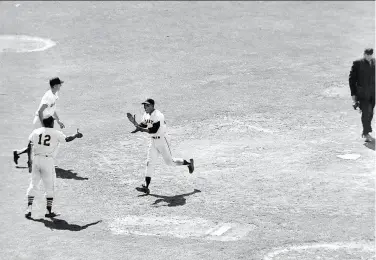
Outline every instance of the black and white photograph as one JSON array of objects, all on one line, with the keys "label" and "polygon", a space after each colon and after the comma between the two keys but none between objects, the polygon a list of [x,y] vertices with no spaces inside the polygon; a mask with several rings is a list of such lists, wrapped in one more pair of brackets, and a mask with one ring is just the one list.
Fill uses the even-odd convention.
[{"label": "black and white photograph", "polygon": [[2,125],[0,129],[0,162],[2,166],[0,188],[0,260],[336,260],[376,260],[375,239],[375,181],[376,171],[374,119],[375,95],[375,1],[0,1],[0,96]]}]

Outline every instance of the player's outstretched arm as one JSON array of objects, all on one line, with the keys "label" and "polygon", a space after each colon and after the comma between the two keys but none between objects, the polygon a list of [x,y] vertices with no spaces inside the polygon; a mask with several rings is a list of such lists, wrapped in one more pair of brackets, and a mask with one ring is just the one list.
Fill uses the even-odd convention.
[{"label": "player's outstretched arm", "polygon": [[131,130],[131,133],[144,132],[148,132],[147,126],[144,122],[138,123],[137,123],[136,119],[136,115],[132,115],[131,113],[127,113],[127,117],[132,124],[136,127],[132,132]]},{"label": "player's outstretched arm", "polygon": [[143,124],[138,125],[135,130],[130,133],[143,132],[145,132],[151,134],[157,133],[158,130],[160,126],[160,122],[159,121],[155,123],[154,123],[152,127],[151,128],[147,128],[147,125]]},{"label": "player's outstretched arm", "polygon": [[149,133],[149,129],[148,128],[144,128],[139,126],[135,128],[137,129],[137,130],[141,132],[145,132]]},{"label": "player's outstretched arm", "polygon": [[79,129],[77,129],[77,133],[75,135],[69,136],[68,136],[65,138],[66,142],[70,142],[77,138],[82,138],[83,136],[83,134],[79,132]]}]

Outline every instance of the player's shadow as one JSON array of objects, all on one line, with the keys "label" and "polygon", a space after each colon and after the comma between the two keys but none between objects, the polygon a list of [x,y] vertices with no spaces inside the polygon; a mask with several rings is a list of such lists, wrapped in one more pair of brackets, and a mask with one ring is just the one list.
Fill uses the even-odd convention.
[{"label": "player's shadow", "polygon": [[44,219],[42,218],[38,219],[30,218],[31,221],[43,223],[45,226],[46,227],[51,229],[52,230],[62,230],[77,231],[81,231],[91,226],[95,225],[101,222],[103,221],[101,220],[97,221],[92,223],[80,226],[80,225],[75,224],[71,224],[66,221],[62,219],[50,218],[52,219]]},{"label": "player's shadow", "polygon": [[166,196],[154,194],[149,194],[149,196],[152,196],[158,198],[152,205],[156,205],[160,203],[167,203],[167,205],[165,205],[169,207],[182,206],[186,204],[186,197],[194,194],[197,193],[201,192],[200,190],[196,189],[193,190],[195,191],[188,193],[179,195],[171,196]]},{"label": "player's shadow", "polygon": [[89,179],[85,177],[81,177],[77,175],[78,174],[71,171],[73,170],[68,170],[62,169],[58,167],[55,168],[57,178],[67,179],[82,180],[87,180]]},{"label": "player's shadow", "polygon": [[371,141],[373,142],[366,142],[365,141],[364,146],[370,149],[375,151],[375,140]]}]

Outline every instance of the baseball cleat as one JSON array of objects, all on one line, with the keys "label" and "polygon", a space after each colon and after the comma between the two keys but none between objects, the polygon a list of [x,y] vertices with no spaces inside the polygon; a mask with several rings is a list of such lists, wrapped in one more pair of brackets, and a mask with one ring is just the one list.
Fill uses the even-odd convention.
[{"label": "baseball cleat", "polygon": [[192,159],[190,159],[190,164],[188,165],[189,173],[191,173],[192,174],[194,170],[194,160]]},{"label": "baseball cleat", "polygon": [[21,157],[17,154],[17,151],[13,151],[13,156],[14,162],[17,166],[18,163],[18,159]]},{"label": "baseball cleat", "polygon": [[28,206],[28,207],[25,213],[25,218],[30,219],[31,217],[31,206]]},{"label": "baseball cleat", "polygon": [[149,188],[148,188],[144,185],[140,186],[142,187],[136,187],[136,190],[140,192],[145,192],[143,193],[149,194],[150,192]]},{"label": "baseball cleat", "polygon": [[60,214],[53,212],[49,213],[46,213],[45,216],[47,218],[52,218],[60,215]]},{"label": "baseball cleat", "polygon": [[30,161],[27,162],[29,173],[33,172],[32,171],[32,162]]},{"label": "baseball cleat", "polygon": [[365,134],[367,135],[362,135],[363,138],[365,138],[365,142],[373,142],[375,139],[369,134]]}]

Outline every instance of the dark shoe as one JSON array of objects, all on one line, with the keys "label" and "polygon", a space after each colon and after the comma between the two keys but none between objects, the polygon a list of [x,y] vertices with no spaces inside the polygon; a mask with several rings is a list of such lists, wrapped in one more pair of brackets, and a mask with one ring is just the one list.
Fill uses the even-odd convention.
[{"label": "dark shoe", "polygon": [[31,217],[31,206],[28,206],[28,207],[25,213],[25,218],[30,219]]},{"label": "dark shoe", "polygon": [[45,217],[50,218],[52,218],[60,215],[60,214],[53,212],[49,213],[47,213],[46,212]]},{"label": "dark shoe", "polygon": [[143,193],[149,194],[150,192],[149,188],[148,188],[144,185],[140,186],[142,187],[136,187],[136,190],[140,192],[145,192]]},{"label": "dark shoe", "polygon": [[17,166],[18,163],[18,160],[20,157],[17,152],[18,151],[13,151],[13,156],[14,162]]},{"label": "dark shoe", "polygon": [[30,161],[27,162],[28,165],[29,173],[33,172],[32,171],[32,162]]},{"label": "dark shoe", "polygon": [[369,134],[363,134],[362,137],[365,138],[365,142],[373,142],[375,139]]},{"label": "dark shoe", "polygon": [[194,160],[192,159],[190,159],[190,164],[188,164],[189,173],[191,173],[192,174],[194,170]]}]

